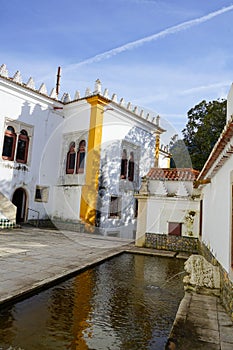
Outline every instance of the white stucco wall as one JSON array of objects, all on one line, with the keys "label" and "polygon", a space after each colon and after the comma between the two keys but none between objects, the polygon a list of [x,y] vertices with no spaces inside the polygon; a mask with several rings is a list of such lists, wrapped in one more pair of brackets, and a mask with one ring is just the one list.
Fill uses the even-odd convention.
[{"label": "white stucco wall", "polygon": [[61,220],[67,221],[71,220],[72,221],[77,220],[77,222],[80,218],[80,208],[81,190],[81,186],[60,186],[55,188],[54,199],[54,209],[52,215],[53,218],[58,218]]},{"label": "white stucco wall", "polygon": [[231,192],[231,187],[233,182],[233,178],[231,178],[231,173],[233,169],[233,159],[231,157],[211,180],[210,184],[203,186],[203,222],[202,237],[203,241],[217,259],[228,272],[230,271],[231,234],[231,219],[232,215]]},{"label": "white stucco wall", "polygon": [[[47,142],[62,120],[62,116],[53,111],[53,107],[54,101],[41,95],[35,93],[27,89],[22,88],[11,82],[0,79],[0,103],[1,107],[0,116],[0,138],[1,152],[3,143],[5,128],[5,120],[10,119],[19,123],[25,123],[31,128],[32,132],[30,136],[29,149],[29,156],[27,164],[20,164],[14,161],[8,161],[0,159],[0,191],[11,200],[15,190],[20,187],[24,188],[27,194],[27,208],[31,208],[40,212],[40,219],[47,216],[45,206],[49,207],[52,202],[52,194],[51,187],[53,181],[44,180],[40,173],[41,169],[40,166],[43,153]],[[49,186],[49,202],[46,204],[34,201],[36,185]],[[49,179],[54,179],[54,172],[57,172],[57,168],[56,153],[57,145],[47,151],[51,157],[50,167],[48,167],[47,172]]]},{"label": "white stucco wall", "polygon": [[136,236],[135,245],[138,246],[143,246],[145,242],[145,234],[147,231],[147,223],[148,197],[138,196],[138,212],[137,225]]},{"label": "white stucco wall", "polygon": [[169,168],[170,166],[170,158],[166,157],[168,156],[161,153],[159,155],[159,167],[162,168]]},{"label": "white stucco wall", "polygon": [[[190,199],[174,198],[163,197],[159,198],[154,196],[148,198],[147,209],[147,215],[146,232],[151,233],[168,234],[168,223],[173,222],[182,223],[182,236],[189,236],[198,237],[199,231],[199,201]],[[189,225],[186,218],[190,211],[195,213],[194,220],[193,224]]]},{"label": "white stucco wall", "polygon": [[[81,187],[85,182],[85,174],[66,174],[66,158],[70,143],[74,140],[77,149],[79,141],[84,138],[87,142],[90,119],[90,105],[84,100],[63,106],[63,109],[59,113],[62,119],[61,123],[53,130],[44,148],[43,153],[42,161],[40,165],[40,177],[42,182],[49,183],[52,185],[53,191],[53,196],[51,201],[46,205],[46,209],[51,217],[55,217],[64,220],[78,220],[81,194]],[[52,167],[50,171],[47,170]]]},{"label": "white stucco wall", "polygon": [[[103,120],[101,173],[104,187],[103,194],[99,200],[101,215],[100,227],[107,233],[120,231],[119,235],[123,237],[132,238],[136,229],[135,204],[134,193],[138,191],[140,187],[141,177],[147,173],[154,163],[154,158],[155,136],[153,133],[156,128],[155,125],[145,120],[141,120],[130,112],[119,108],[114,105],[110,105],[110,107],[106,107]],[[134,152],[134,160],[135,164],[134,173],[134,181],[124,180],[120,179],[122,149],[126,149],[128,158],[131,150]],[[122,205],[121,212],[121,218],[109,218],[109,213],[110,197],[113,195],[120,196]],[[108,108],[114,108],[109,110]]]}]

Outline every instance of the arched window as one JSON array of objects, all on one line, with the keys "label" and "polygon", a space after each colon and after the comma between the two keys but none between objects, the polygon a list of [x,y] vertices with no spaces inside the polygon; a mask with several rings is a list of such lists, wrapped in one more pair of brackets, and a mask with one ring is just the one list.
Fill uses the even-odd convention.
[{"label": "arched window", "polygon": [[69,150],[67,154],[66,167],[66,174],[72,174],[74,173],[75,165],[75,159],[76,155],[75,148],[75,142],[71,142],[69,148]]},{"label": "arched window", "polygon": [[27,131],[24,129],[22,129],[19,135],[18,139],[16,157],[16,161],[20,163],[27,163],[28,153],[29,139]]},{"label": "arched window", "polygon": [[16,139],[16,136],[14,128],[12,126],[8,126],[5,132],[4,139],[2,155],[2,158],[5,160],[14,160],[14,155]]},{"label": "arched window", "polygon": [[86,144],[85,140],[82,140],[79,144],[79,150],[78,148],[77,158],[76,173],[81,174],[79,173],[84,173],[85,158],[86,148]]},{"label": "arched window", "polygon": [[127,164],[128,162],[127,157],[127,153],[126,149],[123,149],[121,163],[121,179],[126,179],[127,173]]},{"label": "arched window", "polygon": [[128,179],[129,181],[133,181],[134,179],[134,154],[131,150],[130,154],[130,158],[128,164]]}]

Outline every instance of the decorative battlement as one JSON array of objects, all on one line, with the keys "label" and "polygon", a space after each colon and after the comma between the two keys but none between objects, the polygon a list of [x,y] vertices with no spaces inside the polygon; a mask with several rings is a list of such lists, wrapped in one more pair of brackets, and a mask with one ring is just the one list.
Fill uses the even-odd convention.
[{"label": "decorative battlement", "polygon": [[147,113],[142,109],[137,106],[133,106],[130,102],[126,103],[123,97],[118,101],[117,95],[113,92],[111,99],[109,96],[109,92],[107,88],[104,89],[104,92],[102,92],[102,82],[98,79],[96,80],[94,86],[94,92],[88,87],[86,88],[85,93],[83,97],[81,97],[80,93],[77,89],[72,100],[70,94],[65,92],[60,99],[59,98],[55,88],[54,87],[48,95],[47,89],[45,83],[42,83],[38,89],[36,89],[34,80],[31,76],[26,84],[25,82],[24,84],[20,71],[16,71],[13,77],[9,77],[8,69],[4,63],[0,67],[0,77],[3,77],[20,85],[43,95],[53,99],[58,100],[64,104],[79,100],[79,99],[88,97],[96,95],[100,95],[107,99],[116,104],[120,107],[125,109],[136,115],[140,118],[148,121],[152,123],[158,127],[160,126],[160,116],[158,115]]},{"label": "decorative battlement", "polygon": [[47,89],[45,84],[43,82],[40,86],[39,89],[36,89],[34,80],[31,76],[29,79],[27,83],[23,83],[22,77],[20,71],[16,71],[16,73],[12,76],[14,77],[9,77],[8,69],[7,68],[5,64],[2,64],[0,67],[0,77],[3,77],[20,85],[41,94],[54,99],[58,99],[56,92],[54,88],[52,89],[50,94],[48,94]]}]

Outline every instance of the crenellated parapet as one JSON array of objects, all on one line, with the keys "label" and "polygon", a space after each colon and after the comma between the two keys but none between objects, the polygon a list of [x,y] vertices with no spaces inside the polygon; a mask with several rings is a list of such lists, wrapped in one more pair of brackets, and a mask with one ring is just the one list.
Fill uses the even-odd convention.
[{"label": "crenellated parapet", "polygon": [[18,69],[12,77],[9,76],[8,70],[5,64],[2,64],[0,67],[0,77],[2,77],[19,85],[20,85],[25,88],[35,91],[35,92],[46,96],[54,99],[58,99],[58,97],[56,93],[54,88],[52,89],[50,94],[48,94],[47,89],[45,83],[42,83],[38,89],[36,88],[34,79],[31,76],[25,84],[23,81],[22,76],[20,71]]},{"label": "crenellated parapet", "polygon": [[59,98],[56,88],[52,88],[51,92],[48,93],[45,83],[41,83],[41,85],[37,88],[34,80],[31,76],[25,84],[23,81],[22,75],[18,69],[12,77],[9,76],[8,70],[5,64],[0,65],[0,76],[25,88],[35,91],[35,92],[45,96],[59,101],[65,104],[80,100],[81,99],[97,95],[99,95],[123,109],[130,112],[138,117],[155,125],[159,128],[160,126],[160,116],[154,113],[149,113],[138,106],[134,105],[130,102],[126,102],[122,96],[119,100],[116,93],[113,93],[111,98],[107,88],[103,89],[100,79],[98,79],[95,81],[93,90],[87,87],[85,91],[84,96],[81,96],[80,91],[76,90],[73,98],[66,92]]}]

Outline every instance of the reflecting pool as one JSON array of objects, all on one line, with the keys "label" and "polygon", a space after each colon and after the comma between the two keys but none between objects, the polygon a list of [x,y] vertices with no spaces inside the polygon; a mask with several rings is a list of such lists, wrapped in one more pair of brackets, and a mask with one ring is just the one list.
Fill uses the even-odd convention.
[{"label": "reflecting pool", "polygon": [[116,350],[120,349],[125,350],[163,349],[177,311],[178,305],[184,294],[182,281],[183,277],[183,261],[177,259],[128,254],[123,254],[100,265],[81,273],[75,277],[48,289],[36,295],[0,310],[0,349],[8,349],[11,345],[14,349],[33,350],[83,350],[87,349],[96,350]]}]

